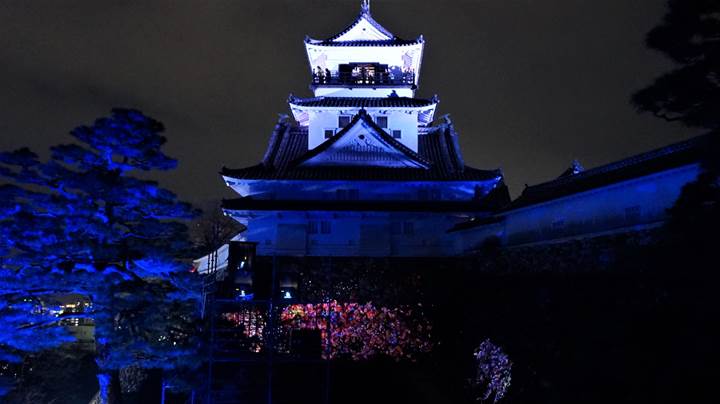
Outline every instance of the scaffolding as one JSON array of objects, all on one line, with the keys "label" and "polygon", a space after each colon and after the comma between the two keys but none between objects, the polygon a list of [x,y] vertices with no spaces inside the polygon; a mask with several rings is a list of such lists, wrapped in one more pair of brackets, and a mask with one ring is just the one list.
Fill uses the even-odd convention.
[{"label": "scaffolding", "polygon": [[309,343],[278,326],[279,313],[283,305],[289,303],[287,296],[283,296],[278,287],[278,258],[273,256],[270,267],[257,267],[255,257],[255,243],[231,242],[227,268],[223,271],[218,271],[217,252],[210,256],[202,287],[202,317],[206,326],[207,362],[205,381],[200,389],[192,397],[192,404],[274,403],[274,378],[278,366],[309,366],[322,373],[322,389],[316,402],[330,404],[330,361],[322,358],[319,335]]}]

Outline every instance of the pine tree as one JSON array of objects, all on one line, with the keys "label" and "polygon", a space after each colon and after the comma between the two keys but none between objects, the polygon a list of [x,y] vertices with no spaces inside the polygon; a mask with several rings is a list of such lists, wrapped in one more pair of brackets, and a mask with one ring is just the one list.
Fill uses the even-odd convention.
[{"label": "pine tree", "polygon": [[194,348],[182,344],[194,344],[192,322],[198,296],[186,268],[175,260],[187,247],[187,229],[183,222],[198,214],[190,205],[179,201],[174,193],[160,187],[155,181],[134,177],[133,173],[174,169],[178,163],[160,150],[165,141],[162,124],[136,110],[114,109],[110,117],[100,118],[90,126],[80,126],[70,133],[79,143],[52,147],[50,160],[42,163],[36,155],[26,149],[0,154],[0,175],[16,183],[2,188],[3,197],[2,237],[3,270],[16,280],[13,291],[40,296],[75,293],[85,296],[92,302],[92,310],[81,315],[94,319],[102,402],[112,401],[111,392],[119,369],[125,366],[168,367],[181,364],[177,353],[187,353]]},{"label": "pine tree", "polygon": [[633,95],[632,101],[640,111],[649,112],[668,121],[678,121],[688,126],[710,129],[711,133],[704,138],[704,155],[701,162],[701,172],[698,178],[685,186],[677,202],[669,211],[668,232],[672,242],[687,251],[685,255],[700,263],[707,259],[706,255],[717,248],[714,235],[716,227],[720,225],[720,185],[718,179],[720,172],[720,83],[720,2],[712,0],[668,0],[669,10],[661,24],[650,31],[647,36],[647,46],[663,53],[679,66],[657,79],[653,84]]},{"label": "pine tree", "polygon": [[661,24],[648,33],[646,42],[649,47],[665,54],[677,65],[675,69],[657,78],[653,84],[637,92],[632,99],[633,103],[640,111],[649,112],[668,121],[678,121],[689,126],[710,129],[720,129],[720,2],[713,0],[669,0],[669,10]]}]

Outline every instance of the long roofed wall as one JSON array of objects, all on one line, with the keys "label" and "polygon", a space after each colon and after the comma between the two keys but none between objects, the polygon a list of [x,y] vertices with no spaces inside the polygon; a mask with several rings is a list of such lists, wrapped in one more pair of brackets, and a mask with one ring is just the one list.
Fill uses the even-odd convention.
[{"label": "long roofed wall", "polygon": [[666,221],[668,212],[682,191],[684,185],[696,179],[701,171],[701,163],[704,159],[715,158],[712,154],[718,147],[712,143],[717,133],[710,133],[584,171],[577,162],[556,179],[527,187],[519,197],[491,216],[480,217],[458,225],[455,229],[466,253],[477,250],[490,238],[496,238],[506,246],[518,246],[542,243],[553,243],[610,234],[632,232],[658,227]]}]

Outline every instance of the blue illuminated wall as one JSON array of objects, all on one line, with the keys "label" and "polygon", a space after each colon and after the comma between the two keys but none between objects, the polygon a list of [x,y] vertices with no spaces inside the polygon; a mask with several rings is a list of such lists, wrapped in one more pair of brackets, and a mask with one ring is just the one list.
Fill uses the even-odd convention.
[{"label": "blue illuminated wall", "polygon": [[[256,199],[299,200],[327,200],[350,199],[378,201],[389,200],[427,200],[466,201],[487,194],[502,178],[483,181],[339,181],[325,180],[321,181],[299,180],[238,180],[225,176],[225,181],[235,192],[244,197],[251,196]],[[349,190],[354,190],[356,196],[350,196]]]},{"label": "blue illuminated wall", "polygon": [[453,235],[446,233],[452,226],[468,219],[468,214],[414,213],[389,212],[307,211],[298,212],[280,211],[271,211],[260,214],[254,210],[255,217],[249,221],[247,230],[239,235],[236,240],[258,242],[257,250],[259,255],[308,256],[366,256],[370,257],[393,256],[441,256],[454,255],[456,251],[456,244],[453,239]]},{"label": "blue illuminated wall", "polygon": [[468,202],[485,196],[498,183],[499,178],[486,181],[264,181],[237,181],[226,177],[230,186],[240,194],[257,200],[294,201],[306,201],[371,202],[380,206],[384,202],[426,202],[429,207],[427,212],[399,212],[377,211],[279,210],[262,211],[256,210],[226,210],[227,214],[246,226],[246,230],[237,236],[234,240],[258,242],[258,255],[311,256],[366,256],[370,257],[389,256],[444,256],[457,254],[457,241],[447,231],[457,224],[467,220],[479,212],[432,212],[433,202]]},{"label": "blue illuminated wall", "polygon": [[561,241],[567,239],[586,237],[651,228],[661,225],[667,218],[667,209],[673,206],[685,184],[696,179],[700,171],[699,163],[685,166],[598,188],[592,190],[497,214],[497,222],[475,227],[471,229],[457,232],[458,248],[465,253],[476,249],[491,236],[499,237],[504,245],[514,246]]}]

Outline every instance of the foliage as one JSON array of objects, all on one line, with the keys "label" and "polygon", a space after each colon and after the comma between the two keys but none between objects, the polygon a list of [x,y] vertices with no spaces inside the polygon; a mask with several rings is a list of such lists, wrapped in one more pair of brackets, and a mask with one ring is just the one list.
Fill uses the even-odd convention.
[{"label": "foliage", "polygon": [[713,129],[720,129],[720,2],[713,0],[669,0],[669,11],[664,18],[662,24],[650,31],[647,37],[647,45],[651,48],[662,52],[679,66],[675,69],[657,78],[652,85],[635,93],[631,100],[640,111],[650,112],[657,116],[670,121],[679,121],[689,126]]},{"label": "foliage", "polygon": [[502,399],[506,393],[511,381],[511,373],[512,363],[500,347],[496,346],[488,338],[479,345],[474,354],[477,368],[473,386],[478,393],[477,399],[481,401],[486,401],[491,400],[495,403]]},{"label": "foliage", "polygon": [[93,361],[92,352],[77,349],[73,347],[67,347],[44,352],[27,357],[23,364],[23,376],[19,381],[19,385],[10,394],[7,398],[7,402],[32,404],[41,403],[67,404],[74,403],[88,403],[96,391],[92,383],[95,377],[96,368]]},{"label": "foliage", "polygon": [[38,303],[26,298],[22,301],[9,302],[11,299],[7,298],[0,301],[0,361],[13,362],[17,363],[22,360],[21,352],[34,352],[52,348],[60,344],[75,340],[66,329],[54,326],[58,321],[58,317],[50,313]]},{"label": "foliage", "polygon": [[[686,271],[685,274],[701,274],[706,277],[715,277],[714,272],[710,266],[716,259],[718,245],[717,230],[720,226],[720,137],[716,134],[705,136],[706,142],[704,149],[705,155],[701,163],[701,171],[697,179],[684,185],[680,195],[668,212],[669,217],[665,227],[666,231],[666,241],[671,244],[666,246],[665,251],[669,256],[666,262],[671,262],[689,269],[700,269],[700,271]],[[672,273],[674,269],[672,265],[667,267]]]},{"label": "foliage", "polygon": [[194,247],[197,251],[197,256],[205,255],[219,248],[223,245],[228,243],[233,237],[244,230],[244,226],[235,220],[225,215],[218,203],[213,203],[203,208],[203,214],[199,216],[191,223],[190,232],[190,237]]},{"label": "foliage", "polygon": [[43,344],[23,344],[23,330],[30,329],[36,340],[40,331],[60,325],[56,319],[37,318],[45,313],[32,307],[20,307],[18,301],[42,302],[47,295],[80,294],[92,302],[92,309],[72,317],[89,317],[94,320],[100,381],[108,379],[102,373],[133,365],[165,368],[187,364],[179,357],[197,346],[191,338],[197,293],[186,267],[174,261],[188,247],[187,226],[181,221],[193,218],[197,212],[154,181],[134,177],[133,173],[176,168],[177,161],[165,155],[160,149],[166,140],[161,134],[163,125],[135,110],[114,109],[111,116],[96,120],[93,125],[76,127],[71,133],[78,143],[53,146],[50,160],[43,162],[27,148],[0,154],[0,175],[15,184],[0,186],[0,249],[2,268],[0,275],[2,323],[9,321],[10,327],[0,345],[8,349],[34,351],[65,342],[61,335],[48,335]]},{"label": "foliage", "polygon": [[697,180],[685,185],[679,198],[669,212],[669,220],[666,226],[671,244],[686,250],[686,256],[700,263],[707,260],[711,251],[715,248],[714,237],[715,230],[720,224],[720,185],[717,178],[720,173],[720,136],[716,131],[720,126],[720,2],[712,0],[669,0],[669,10],[661,24],[648,33],[647,45],[651,48],[662,52],[678,65],[676,69],[660,77],[650,86],[633,95],[633,103],[642,111],[647,111],[670,121],[679,121],[689,126],[705,128],[715,131],[706,136],[705,155],[702,160],[702,171]]}]

